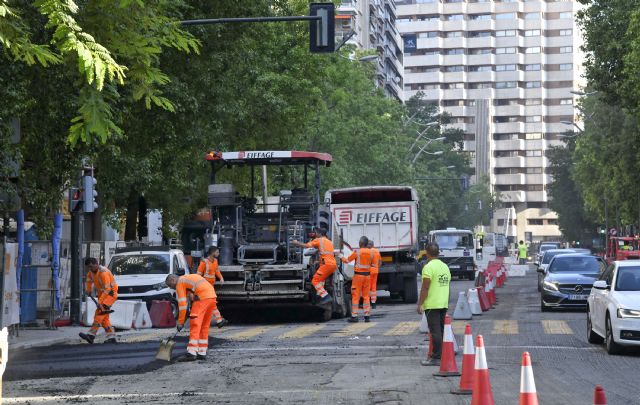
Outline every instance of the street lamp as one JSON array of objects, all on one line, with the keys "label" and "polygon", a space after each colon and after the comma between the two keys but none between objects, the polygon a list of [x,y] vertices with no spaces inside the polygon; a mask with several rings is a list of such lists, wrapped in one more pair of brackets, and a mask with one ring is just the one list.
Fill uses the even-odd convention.
[{"label": "street lamp", "polygon": [[429,139],[423,146],[416,154],[412,161],[412,164],[414,164],[418,158],[422,153],[425,153],[431,155],[439,155],[443,153],[443,151],[430,152],[426,152],[425,150],[428,146],[428,145],[432,143],[432,142],[441,141],[447,138],[444,137],[437,137],[439,138]]},{"label": "street lamp", "polygon": [[344,56],[340,54],[337,55],[340,56],[340,57],[351,61],[366,62],[377,60],[379,57],[379,55],[366,55],[362,57],[356,59],[356,58]]},{"label": "street lamp", "polygon": [[560,123],[566,125],[573,126],[577,129],[579,133],[583,133],[585,131],[581,128],[575,123],[571,121],[560,121]]},{"label": "street lamp", "polygon": [[584,92],[576,90],[570,90],[569,92],[572,94],[580,96],[588,96],[593,95],[598,93],[598,91]]},{"label": "street lamp", "polygon": [[408,152],[409,153],[412,151],[415,146],[422,136],[426,133],[429,128],[433,126],[438,124],[438,122],[437,121],[433,121],[425,124],[420,124],[426,127],[425,129],[421,131],[422,132],[416,131],[418,135],[411,146]]}]

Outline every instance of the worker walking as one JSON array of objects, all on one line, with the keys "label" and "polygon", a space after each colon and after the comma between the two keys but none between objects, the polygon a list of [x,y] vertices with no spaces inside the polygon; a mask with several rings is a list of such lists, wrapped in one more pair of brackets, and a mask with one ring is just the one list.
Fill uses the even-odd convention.
[{"label": "worker walking", "polygon": [[378,249],[374,247],[374,241],[369,239],[368,246],[372,253],[373,257],[371,266],[370,283],[370,298],[372,310],[376,308],[377,296],[377,280],[379,272],[379,268],[381,267],[382,263],[381,257],[380,253]]},{"label": "worker walking", "polygon": [[320,299],[319,303],[327,303],[332,301],[332,298],[324,288],[325,280],[335,272],[337,268],[337,266],[334,254],[334,246],[331,240],[326,237],[327,231],[323,227],[316,230],[318,237],[314,239],[310,242],[305,244],[296,240],[292,240],[292,244],[299,247],[310,248],[314,248],[318,250],[319,257],[320,261],[319,266],[312,278],[311,283]]},{"label": "worker walking", "polygon": [[355,260],[351,291],[352,291],[352,315],[348,322],[358,322],[358,310],[360,299],[363,298],[364,322],[370,322],[370,300],[369,296],[370,288],[370,279],[371,265],[373,261],[373,254],[368,247],[368,237],[362,236],[359,241],[359,249],[355,251],[347,258],[342,258],[343,263],[348,263]]},{"label": "worker walking", "polygon": [[[202,260],[200,262],[197,269],[197,274],[201,276],[211,284],[215,288],[216,279],[218,278],[220,283],[224,283],[224,279],[219,269],[218,261],[217,259],[219,255],[219,248],[211,246],[207,251],[207,256]],[[217,327],[220,328],[228,324],[227,320],[223,318],[217,307],[217,302],[213,314]]]},{"label": "worker walking", "polygon": [[94,319],[91,327],[88,333],[79,333],[80,337],[89,343],[93,344],[100,327],[103,327],[106,333],[106,338],[105,343],[116,343],[116,338],[115,331],[110,322],[109,314],[113,312],[111,308],[117,299],[118,293],[118,286],[115,282],[114,276],[108,268],[104,266],[100,266],[96,258],[91,257],[85,259],[84,263],[87,270],[85,289],[87,295],[92,296],[94,288],[98,304],[94,314]]},{"label": "worker walking", "polygon": [[519,241],[518,250],[518,254],[519,264],[521,265],[525,265],[527,260],[527,246],[523,243],[525,242],[521,240]]},{"label": "worker walking", "polygon": [[165,282],[169,288],[175,289],[178,301],[179,313],[178,321],[176,326],[178,331],[182,330],[186,321],[187,309],[190,300],[191,308],[189,315],[190,323],[190,332],[189,341],[187,347],[187,354],[178,361],[184,361],[205,360],[207,355],[210,323],[217,305],[217,296],[213,287],[210,283],[201,276],[197,274],[190,274],[179,277],[173,274],[169,274],[166,278]]},{"label": "worker walking", "polygon": [[421,314],[425,311],[429,330],[431,334],[433,349],[432,357],[427,360],[422,360],[421,364],[427,366],[434,366],[439,365],[441,356],[445,317],[448,309],[451,276],[449,268],[445,263],[438,259],[439,255],[439,246],[435,243],[428,243],[426,250],[427,262],[422,271],[422,285],[418,302],[417,312]]}]

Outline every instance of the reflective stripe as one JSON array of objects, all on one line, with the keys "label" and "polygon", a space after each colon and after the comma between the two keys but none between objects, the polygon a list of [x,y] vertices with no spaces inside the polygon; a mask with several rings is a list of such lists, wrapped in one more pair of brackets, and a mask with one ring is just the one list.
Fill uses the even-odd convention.
[{"label": "reflective stripe", "polygon": [[208,339],[203,339],[199,340],[199,343],[202,344],[208,344]]},{"label": "reflective stripe", "polygon": [[180,305],[179,308],[179,310],[185,310],[187,309],[187,305]]},{"label": "reflective stripe", "polygon": [[181,302],[186,302],[187,300],[187,298],[178,298],[178,300],[176,301]]},{"label": "reflective stripe", "polygon": [[183,283],[185,283],[189,285],[194,289],[196,284],[196,283],[188,279],[184,278],[180,278],[178,282],[178,284]]},{"label": "reflective stripe", "polygon": [[320,238],[319,239],[319,253],[322,255],[333,254],[333,252],[327,252],[324,248],[324,243],[325,239],[326,238],[322,237]]},{"label": "reflective stripe", "polygon": [[201,284],[206,282],[206,280],[202,280],[198,281],[197,283],[195,283],[194,288],[194,292],[195,294],[195,290],[200,284],[201,286]]}]

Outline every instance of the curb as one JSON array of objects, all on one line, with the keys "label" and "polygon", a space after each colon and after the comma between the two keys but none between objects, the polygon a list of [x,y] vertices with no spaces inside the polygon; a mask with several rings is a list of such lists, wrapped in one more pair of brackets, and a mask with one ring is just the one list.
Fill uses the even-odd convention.
[{"label": "curb", "polygon": [[45,341],[27,342],[21,342],[9,343],[8,350],[9,348],[9,352],[13,351],[30,349],[32,348],[45,347],[54,345],[66,342],[69,340],[69,337],[58,337],[60,338],[50,339]]}]

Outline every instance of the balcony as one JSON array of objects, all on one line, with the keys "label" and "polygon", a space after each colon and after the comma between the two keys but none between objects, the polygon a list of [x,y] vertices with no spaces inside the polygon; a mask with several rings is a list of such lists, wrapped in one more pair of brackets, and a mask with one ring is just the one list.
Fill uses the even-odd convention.
[{"label": "balcony", "polygon": [[516,157],[496,157],[494,167],[499,168],[525,167],[525,158],[520,156]]},{"label": "balcony", "polygon": [[525,192],[523,191],[500,191],[500,200],[503,202],[525,202]]},{"label": "balcony", "polygon": [[498,151],[519,150],[525,150],[525,140],[506,140],[494,141],[494,150]]},{"label": "balcony", "polygon": [[546,202],[547,200],[547,193],[544,191],[527,191],[525,197],[527,202]]},{"label": "balcony", "polygon": [[495,174],[494,177],[494,185],[525,185],[525,174]]}]

